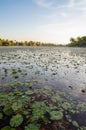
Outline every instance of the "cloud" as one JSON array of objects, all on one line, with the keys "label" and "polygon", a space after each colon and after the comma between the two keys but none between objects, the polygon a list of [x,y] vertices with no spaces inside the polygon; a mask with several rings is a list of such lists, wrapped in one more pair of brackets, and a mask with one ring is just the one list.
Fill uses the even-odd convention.
[{"label": "cloud", "polygon": [[44,14],[45,19],[43,20],[48,21],[44,24],[46,25],[42,24],[39,26],[37,26],[37,32],[34,34],[35,38],[41,41],[50,42],[64,43],[64,44],[69,42],[70,37],[74,37],[86,35],[86,28],[85,30],[86,22],[86,0],[65,0],[66,2],[66,3],[64,2],[60,3],[59,0],[35,0],[35,2],[39,2],[38,5],[44,7],[44,8],[48,8],[52,11],[48,14]]},{"label": "cloud", "polygon": [[48,2],[45,0],[35,0],[36,4],[42,7],[48,8],[52,6],[52,2],[50,2],[52,1]]},{"label": "cloud", "polygon": [[51,14],[47,14],[47,18],[49,15],[52,15],[58,17],[59,15],[64,18],[67,18],[67,16],[71,16],[72,15],[76,17],[76,14],[85,15],[86,13],[86,0],[65,0],[65,2],[61,0],[62,1],[56,0],[34,0],[37,5],[44,8],[49,9],[50,9],[50,13]]},{"label": "cloud", "polygon": [[82,9],[85,7],[86,7],[86,0],[70,0],[68,4],[64,6],[68,8],[72,8],[75,9],[73,8],[81,10]]},{"label": "cloud", "polygon": [[60,15],[65,18],[67,17],[67,13],[63,12],[61,12]]},{"label": "cloud", "polygon": [[78,19],[74,21],[72,20],[61,23],[53,24],[49,24],[40,26],[36,29],[38,30],[36,34],[36,38],[37,38],[41,41],[50,42],[54,42],[61,43],[65,44],[69,42],[70,37],[74,37],[86,35],[85,31],[86,29],[85,30],[86,22],[86,18],[81,17],[82,21],[81,21]]},{"label": "cloud", "polygon": [[61,2],[58,0],[34,0],[35,3],[40,6],[45,8],[56,9],[70,8],[75,8],[79,9],[85,7],[86,7],[86,0],[67,0],[64,2],[61,1]]}]

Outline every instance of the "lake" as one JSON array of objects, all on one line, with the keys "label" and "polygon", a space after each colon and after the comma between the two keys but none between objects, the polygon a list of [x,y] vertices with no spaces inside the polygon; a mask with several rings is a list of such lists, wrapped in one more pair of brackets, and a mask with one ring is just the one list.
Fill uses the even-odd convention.
[{"label": "lake", "polygon": [[[50,86],[51,87],[55,90],[59,91],[64,92],[72,98],[72,100],[78,102],[78,105],[82,104],[81,105],[82,113],[82,117],[80,114],[80,116],[82,120],[79,120],[80,125],[82,125],[86,126],[86,104],[85,106],[86,98],[86,48],[79,48],[61,47],[0,47],[0,92],[5,91],[11,86],[16,84],[20,86],[19,89],[20,90],[26,91],[28,88],[28,82],[29,84],[29,85],[34,87],[35,88],[41,88],[46,86]],[[83,118],[85,120],[82,122]],[[83,107],[84,105],[84,109]],[[84,111],[84,115],[83,113]]]},{"label": "lake", "polygon": [[[83,95],[81,91],[82,89],[86,89],[86,48],[79,48],[53,47],[1,47],[0,50],[0,83],[1,85],[15,83],[15,81],[17,82],[21,82],[25,83],[29,81],[31,81],[31,82],[35,80],[38,82],[38,86],[50,85],[56,88],[57,89],[65,89],[65,91],[70,91],[70,88],[72,88],[72,92],[76,95],[73,96],[76,96]],[[17,71],[15,72],[13,74],[13,71]],[[82,98],[84,101],[86,98],[85,99]]]}]

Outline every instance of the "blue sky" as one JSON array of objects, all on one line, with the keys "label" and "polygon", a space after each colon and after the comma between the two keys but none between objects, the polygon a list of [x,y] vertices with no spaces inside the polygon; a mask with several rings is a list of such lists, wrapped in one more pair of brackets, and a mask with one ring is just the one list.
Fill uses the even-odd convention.
[{"label": "blue sky", "polygon": [[23,41],[28,40],[40,41],[47,42],[62,43],[64,44],[69,42],[70,37],[74,37],[86,35],[86,0],[0,0],[0,38],[2,38]]}]

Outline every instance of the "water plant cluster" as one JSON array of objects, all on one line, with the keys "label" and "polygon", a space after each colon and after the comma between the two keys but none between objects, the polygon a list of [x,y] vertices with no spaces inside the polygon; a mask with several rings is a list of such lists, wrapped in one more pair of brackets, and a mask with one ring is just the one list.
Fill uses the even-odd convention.
[{"label": "water plant cluster", "polygon": [[77,92],[81,92],[82,89],[85,89],[86,79],[85,81],[86,73],[86,58],[85,49],[70,48],[46,47],[26,47],[6,47],[8,48],[3,47],[1,48],[0,49],[0,84],[8,86],[9,84],[13,84],[16,82],[27,82],[27,80],[36,80],[40,83],[44,85],[44,83],[48,84],[52,84],[54,87],[58,87],[61,86],[63,90],[64,88],[68,90],[68,86],[72,86],[73,90]]},{"label": "water plant cluster", "polygon": [[45,47],[8,47],[2,47],[0,50],[0,130],[86,130],[86,105],[85,103],[86,98],[86,50],[78,48],[69,48]]},{"label": "water plant cluster", "polygon": [[78,116],[80,113],[86,112],[86,104],[84,103],[72,101],[74,100],[64,92],[57,91],[53,90],[50,86],[46,86],[42,88],[34,89],[35,88],[30,88],[26,91],[18,91],[18,85],[16,89],[13,89],[13,91],[8,93],[6,92],[1,92],[0,95],[0,129],[3,130],[59,130],[57,129],[62,130],[85,130],[86,128],[86,126],[81,125],[77,120],[78,119],[73,118],[73,114],[74,115]]}]

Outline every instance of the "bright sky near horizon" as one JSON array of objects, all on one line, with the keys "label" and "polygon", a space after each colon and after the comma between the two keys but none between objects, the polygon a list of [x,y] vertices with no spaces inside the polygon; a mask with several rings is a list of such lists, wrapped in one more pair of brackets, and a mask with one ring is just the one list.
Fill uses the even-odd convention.
[{"label": "bright sky near horizon", "polygon": [[25,40],[29,41],[29,40],[46,42],[61,43],[68,43],[71,36],[72,37],[82,36],[86,35],[86,0],[0,0],[0,38],[16,40],[25,41]]}]

